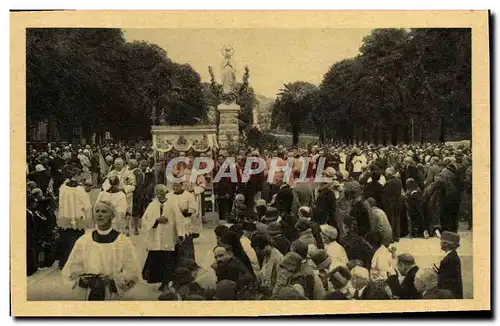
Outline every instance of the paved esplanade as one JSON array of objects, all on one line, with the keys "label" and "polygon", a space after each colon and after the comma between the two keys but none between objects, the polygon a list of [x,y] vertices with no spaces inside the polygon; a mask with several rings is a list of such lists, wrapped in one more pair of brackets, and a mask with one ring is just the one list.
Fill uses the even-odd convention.
[{"label": "paved esplanade", "polygon": [[[36,273],[28,278],[28,300],[75,300],[72,291],[62,282],[61,273],[56,262],[53,267],[41,269]],[[429,267],[433,264],[439,265],[439,263],[444,254],[440,249],[440,242],[438,238],[423,239],[419,238],[415,239],[402,238],[399,243],[399,248],[398,253],[406,252],[411,253],[415,257],[417,265],[422,268]],[[464,298],[472,298],[473,294],[472,252],[472,231],[466,231],[465,225],[461,224],[459,233],[461,238],[461,245],[458,251],[461,259],[462,265],[463,286]],[[209,267],[213,262],[212,248],[217,244],[213,230],[215,223],[209,223],[204,225],[203,231],[198,239],[195,239],[196,260],[201,266]],[[127,294],[126,300],[156,300],[160,294],[158,290],[159,284],[148,284],[144,282],[139,284]],[[130,237],[136,246],[138,258],[142,264],[145,260],[146,256],[145,241],[145,234]],[[93,190],[91,194],[91,200],[95,201],[99,190]],[[207,213],[207,220],[217,220],[213,213]]]}]

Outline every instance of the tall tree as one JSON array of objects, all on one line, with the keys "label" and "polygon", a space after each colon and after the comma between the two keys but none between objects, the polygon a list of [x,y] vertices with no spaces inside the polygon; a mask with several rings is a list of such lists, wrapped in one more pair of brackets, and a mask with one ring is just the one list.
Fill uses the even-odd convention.
[{"label": "tall tree", "polygon": [[299,135],[302,130],[304,123],[304,119],[308,114],[308,112],[312,111],[315,105],[318,87],[310,83],[301,81],[297,81],[297,82],[285,84],[283,89],[281,89],[275,102],[273,110],[273,114],[276,122],[278,117],[283,118],[289,123],[292,134],[293,145],[296,146],[299,141]]}]

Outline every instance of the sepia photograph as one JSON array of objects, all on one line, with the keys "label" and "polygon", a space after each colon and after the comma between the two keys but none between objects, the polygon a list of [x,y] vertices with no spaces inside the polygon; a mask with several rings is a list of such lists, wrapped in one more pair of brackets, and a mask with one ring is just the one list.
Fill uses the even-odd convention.
[{"label": "sepia photograph", "polygon": [[[11,211],[11,265],[14,314],[25,315],[233,315],[284,315],[476,310],[490,310],[489,75],[488,12],[297,12],[284,15],[279,12],[136,12],[63,12],[11,13],[12,98],[11,115],[12,176],[11,199],[19,207],[26,201],[26,225],[21,217],[23,207]],[[120,301],[111,310],[78,301]]]}]

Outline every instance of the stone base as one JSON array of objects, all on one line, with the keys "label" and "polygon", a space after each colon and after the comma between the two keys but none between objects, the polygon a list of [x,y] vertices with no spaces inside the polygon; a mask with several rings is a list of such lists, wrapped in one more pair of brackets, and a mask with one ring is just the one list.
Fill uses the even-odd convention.
[{"label": "stone base", "polygon": [[234,102],[228,104],[222,103],[216,108],[219,110],[220,116],[218,138],[218,142],[221,149],[225,149],[229,144],[229,138],[234,142],[238,142],[239,135],[238,120],[238,114],[240,110],[240,106]]}]

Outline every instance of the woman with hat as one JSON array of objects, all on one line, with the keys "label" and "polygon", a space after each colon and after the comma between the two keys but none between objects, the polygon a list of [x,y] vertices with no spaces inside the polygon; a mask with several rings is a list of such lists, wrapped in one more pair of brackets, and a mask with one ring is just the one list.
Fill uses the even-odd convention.
[{"label": "woman with hat", "polygon": [[34,181],[38,187],[42,190],[44,195],[47,195],[47,191],[50,181],[50,177],[46,170],[46,168],[41,164],[37,164],[35,167],[35,172],[32,173],[28,175],[28,179]]},{"label": "woman with hat", "polygon": [[346,266],[349,260],[346,252],[344,248],[336,241],[338,234],[337,230],[334,227],[327,225],[320,226],[321,230],[321,234],[323,241],[325,245],[325,249],[327,253],[331,258],[332,261],[330,265],[330,270],[331,270],[338,266]]},{"label": "woman with hat", "polygon": [[438,288],[444,290],[448,290],[452,291],[456,299],[462,299],[463,297],[462,275],[461,268],[461,260],[456,250],[457,250],[460,245],[460,236],[456,233],[444,231],[441,236],[441,249],[446,253],[445,257],[441,260],[439,268],[437,269],[438,275]]},{"label": "woman with hat", "polygon": [[276,295],[282,288],[287,287],[299,286],[307,298],[318,300],[324,298],[325,291],[321,280],[318,275],[315,275],[311,267],[306,263],[304,263],[303,259],[297,252],[290,252],[285,255],[280,267],[276,284],[273,290],[273,295]]}]

